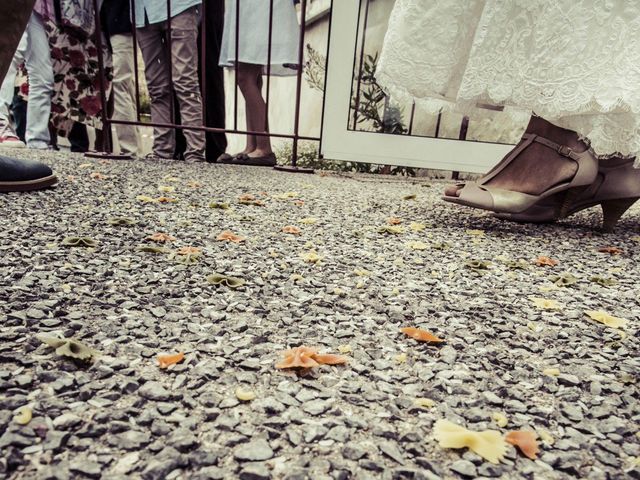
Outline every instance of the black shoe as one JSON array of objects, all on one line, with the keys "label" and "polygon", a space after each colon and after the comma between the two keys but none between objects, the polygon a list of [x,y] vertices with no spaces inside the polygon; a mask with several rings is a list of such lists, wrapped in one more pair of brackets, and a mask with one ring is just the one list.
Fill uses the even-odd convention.
[{"label": "black shoe", "polygon": [[21,160],[0,156],[0,192],[14,192],[38,190],[49,187],[57,183],[57,178],[53,173],[51,168],[44,164],[31,160]]},{"label": "black shoe", "polygon": [[228,162],[236,165],[255,166],[274,167],[277,163],[276,157],[274,153],[269,154],[264,156],[257,157],[253,157],[246,155],[236,157],[236,159],[230,162]]}]

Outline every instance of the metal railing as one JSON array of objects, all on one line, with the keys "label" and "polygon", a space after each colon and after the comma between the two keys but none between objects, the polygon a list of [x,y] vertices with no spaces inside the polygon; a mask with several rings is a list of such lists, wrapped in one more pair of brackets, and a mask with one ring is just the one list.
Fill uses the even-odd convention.
[{"label": "metal railing", "polygon": [[[297,171],[298,147],[301,140],[320,142],[321,136],[300,135],[300,126],[302,81],[304,66],[304,51],[308,0],[300,0],[300,19],[293,126],[292,131],[287,133],[268,131],[271,82],[271,72],[274,0],[263,0],[269,2],[268,52],[266,69],[265,116],[265,124],[267,131],[255,131],[238,128],[238,76],[237,67],[234,75],[233,124],[232,128],[207,126],[206,101],[207,70],[205,61],[207,57],[206,32],[206,0],[201,3],[200,67],[200,86],[203,109],[202,127],[175,122],[175,113],[171,101],[171,117],[174,123],[162,123],[141,121],[140,88],[138,61],[138,50],[135,8],[137,0],[131,0],[132,24],[132,37],[134,56],[136,103],[136,120],[115,120],[108,115],[108,107],[106,71],[103,50],[104,45],[98,0],[92,0],[95,12],[95,31],[98,54],[98,68],[100,91],[100,100],[103,106],[100,113],[104,131],[101,149],[107,155],[113,155],[112,125],[128,125],[140,127],[151,127],[170,128],[176,130],[190,130],[217,133],[263,136],[292,140],[292,167]],[[240,8],[242,0],[232,0],[236,3],[235,42],[235,58],[238,63],[241,37],[240,26]],[[168,25],[167,48],[171,50],[171,0],[166,0]],[[168,69],[172,71],[171,62]]]}]

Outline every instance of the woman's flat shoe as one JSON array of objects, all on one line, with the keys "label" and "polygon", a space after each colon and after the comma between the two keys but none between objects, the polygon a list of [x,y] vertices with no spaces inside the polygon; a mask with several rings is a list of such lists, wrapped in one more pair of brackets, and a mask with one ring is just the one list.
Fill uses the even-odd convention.
[{"label": "woman's flat shoe", "polygon": [[496,213],[496,218],[520,222],[544,223],[553,222],[559,219],[564,218],[580,211],[600,204],[603,211],[603,231],[608,232],[612,231],[620,218],[640,197],[640,169],[634,168],[634,158],[611,157],[600,161],[597,176],[593,183],[571,201],[562,212],[562,200],[559,196],[550,197],[521,213]]},{"label": "woman's flat shoe", "polygon": [[276,157],[274,153],[270,153],[270,154],[258,157],[252,157],[248,155],[243,155],[242,157],[238,157],[231,163],[235,165],[256,166],[261,166],[272,167],[276,165],[277,161]]},{"label": "woman's flat shoe", "polygon": [[[597,160],[590,149],[579,153],[566,146],[558,144],[541,136],[533,134],[524,134],[519,144],[497,165],[484,177],[478,181],[459,185],[458,196],[452,196],[444,195],[442,199],[449,202],[499,213],[523,213],[546,198],[560,193],[564,193],[563,212],[566,208],[566,204],[570,203],[584,188],[592,183],[596,177],[598,165]],[[577,170],[574,176],[570,181],[555,185],[538,195],[533,195],[489,186],[487,183],[501,172],[527,148],[535,142],[541,144],[555,151],[559,154],[577,163]]]}]

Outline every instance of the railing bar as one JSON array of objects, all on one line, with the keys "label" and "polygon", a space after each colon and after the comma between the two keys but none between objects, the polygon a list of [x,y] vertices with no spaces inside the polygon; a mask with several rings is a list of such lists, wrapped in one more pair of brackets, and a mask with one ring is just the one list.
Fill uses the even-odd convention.
[{"label": "railing bar", "polygon": [[272,47],[273,23],[273,0],[270,0],[268,39],[268,45],[267,68],[266,74],[267,78],[266,87],[265,126],[265,130],[269,131],[269,111],[270,91],[271,69]]},{"label": "railing bar", "polygon": [[357,85],[356,92],[354,113],[353,120],[353,129],[356,130],[357,126],[358,113],[360,101],[361,84],[361,80],[362,72],[364,61],[364,55],[366,40],[366,30],[368,22],[368,16],[369,12],[370,0],[366,0],[366,3],[364,19],[362,31],[362,39],[360,51],[359,67],[358,72]]},{"label": "railing bar", "polygon": [[106,85],[105,77],[102,38],[102,32],[100,22],[100,13],[97,0],[93,0],[94,16],[96,45],[98,58],[98,69],[101,106],[101,118],[103,130],[102,143],[102,147],[103,151],[110,153],[112,152],[110,137],[111,131],[111,124],[110,124],[107,112]]},{"label": "railing bar", "polygon": [[132,37],[134,56],[133,55],[134,69],[134,77],[136,96],[135,94],[136,110],[136,117],[138,122],[140,122],[140,95],[138,55],[137,33],[136,16],[136,0],[132,0],[131,16],[132,26]]},{"label": "railing bar", "polygon": [[297,164],[297,159],[298,149],[301,100],[302,74],[304,58],[304,42],[306,30],[306,14],[307,0],[301,0],[301,16],[300,35],[298,49],[298,65],[296,91],[294,126],[294,136],[292,150],[292,166],[295,168]]},{"label": "railing bar", "polygon": [[416,108],[415,101],[412,104],[412,108],[411,110],[409,126],[408,131],[408,135],[411,136],[412,134],[414,121],[415,111],[415,106]]},{"label": "railing bar", "polygon": [[239,58],[239,40],[240,18],[240,0],[236,0],[236,17],[235,40],[235,59],[234,82],[234,130],[238,130],[238,82]]}]

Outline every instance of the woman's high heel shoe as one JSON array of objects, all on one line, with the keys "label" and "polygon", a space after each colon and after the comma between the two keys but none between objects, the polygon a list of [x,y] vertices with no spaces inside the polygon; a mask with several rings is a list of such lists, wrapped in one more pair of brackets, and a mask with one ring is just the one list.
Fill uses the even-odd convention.
[{"label": "woman's high heel shoe", "polygon": [[[564,145],[560,145],[539,135],[531,134],[525,134],[518,145],[495,167],[481,181],[461,184],[456,196],[444,195],[442,199],[449,202],[471,207],[502,213],[518,214],[526,211],[547,198],[562,193],[564,210],[582,190],[593,182],[596,177],[598,165],[597,160],[590,149],[579,153]],[[541,144],[553,150],[559,154],[577,163],[577,170],[574,176],[570,181],[554,185],[539,195],[528,194],[489,186],[487,183],[501,172],[527,148],[535,142]]]},{"label": "woman's high heel shoe", "polygon": [[551,197],[523,212],[517,214],[499,213],[494,216],[498,218],[521,222],[545,223],[555,221],[596,205],[601,205],[603,212],[603,231],[608,232],[612,231],[620,218],[634,203],[640,199],[640,169],[634,168],[634,158],[611,157],[607,159],[600,160],[597,177],[591,185],[580,193],[571,203],[562,208],[562,197]]}]

